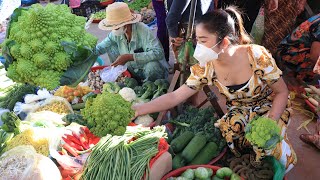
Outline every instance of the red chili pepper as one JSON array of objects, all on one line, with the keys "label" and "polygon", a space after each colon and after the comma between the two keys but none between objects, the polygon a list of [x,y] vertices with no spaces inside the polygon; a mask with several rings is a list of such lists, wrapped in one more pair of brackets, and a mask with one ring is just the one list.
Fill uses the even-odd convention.
[{"label": "red chili pepper", "polygon": [[63,148],[61,148],[61,154],[64,155],[68,155],[68,152]]},{"label": "red chili pepper", "polygon": [[70,140],[76,144],[81,146],[81,142],[79,141],[80,140],[75,137],[71,135],[67,134],[64,135],[66,136],[68,140]]},{"label": "red chili pepper", "polygon": [[130,126],[136,126],[138,125],[132,122],[131,122],[127,125]]},{"label": "red chili pepper", "polygon": [[85,127],[81,127],[81,131],[82,129],[85,133],[86,134],[91,134],[91,133],[88,127],[84,126]]},{"label": "red chili pepper", "polygon": [[100,140],[100,138],[98,137],[91,139],[91,144],[92,144],[96,145]]},{"label": "red chili pepper", "polygon": [[84,149],[79,145],[74,143],[68,139],[64,137],[61,138],[64,140],[65,144],[66,143],[77,150],[81,151],[82,150]]},{"label": "red chili pepper", "polygon": [[85,134],[80,134],[80,140],[81,144],[85,149],[89,149],[89,144],[88,146],[87,141],[84,135]]},{"label": "red chili pepper", "polygon": [[69,145],[66,143],[64,143],[62,147],[68,151],[69,153],[75,157],[79,156],[78,155],[77,151]]},{"label": "red chili pepper", "polygon": [[76,138],[78,141],[79,139],[80,144],[81,142],[80,143],[80,138],[73,130],[72,132],[72,136]]}]

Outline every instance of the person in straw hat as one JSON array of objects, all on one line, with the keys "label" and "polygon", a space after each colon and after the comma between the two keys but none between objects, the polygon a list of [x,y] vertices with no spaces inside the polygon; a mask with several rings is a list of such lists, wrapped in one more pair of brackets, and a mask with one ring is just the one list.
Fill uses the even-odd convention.
[{"label": "person in straw hat", "polygon": [[164,51],[158,39],[154,35],[153,33],[144,23],[140,22],[141,18],[141,14],[135,14],[131,12],[127,4],[122,2],[116,2],[106,7],[106,18],[99,23],[99,28],[106,31],[111,30],[107,37],[103,41],[97,45],[96,50],[98,55],[107,53],[113,66],[123,65],[127,65],[129,71],[133,76],[135,78],[142,81],[154,81],[157,79],[166,79],[168,75],[168,65],[165,59]]}]

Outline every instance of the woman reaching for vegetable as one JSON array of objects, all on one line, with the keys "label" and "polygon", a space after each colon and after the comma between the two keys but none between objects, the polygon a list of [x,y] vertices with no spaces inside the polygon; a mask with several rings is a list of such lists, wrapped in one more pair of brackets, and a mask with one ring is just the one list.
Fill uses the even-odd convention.
[{"label": "woman reaching for vegetable", "polygon": [[[286,107],[288,100],[288,90],[284,81],[281,76],[282,72],[277,66],[274,60],[270,54],[264,47],[256,45],[245,45],[251,42],[249,37],[245,32],[240,13],[233,7],[229,7],[224,10],[216,10],[203,15],[198,21],[196,27],[196,34],[198,43],[193,56],[200,62],[190,68],[191,74],[186,83],[175,91],[167,94],[147,103],[133,106],[137,116],[166,110],[176,106],[196,93],[206,85],[216,85],[222,95],[226,97],[228,111],[215,125],[220,128],[223,136],[226,140],[229,147],[236,156],[240,156],[244,148],[253,148],[244,136],[245,126],[255,115],[266,116],[277,121],[282,130],[282,135],[285,139],[275,149],[262,153],[271,154],[277,154],[276,158],[290,170],[296,162],[296,156],[286,137],[285,130],[286,129],[290,114]],[[255,149],[258,158],[263,155],[260,150]],[[286,145],[287,149],[277,149],[283,145]]]}]

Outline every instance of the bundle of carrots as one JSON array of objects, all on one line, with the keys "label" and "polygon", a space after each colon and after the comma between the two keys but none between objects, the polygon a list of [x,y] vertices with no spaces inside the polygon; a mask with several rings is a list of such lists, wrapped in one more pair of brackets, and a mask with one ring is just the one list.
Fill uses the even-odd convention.
[{"label": "bundle of carrots", "polygon": [[80,128],[80,132],[79,136],[76,132],[72,131],[72,134],[65,134],[62,138],[64,142],[62,142],[61,147],[61,153],[65,155],[68,155],[68,153],[75,157],[79,155],[87,152],[91,150],[91,148],[99,142],[100,138],[96,136],[92,133],[90,131],[87,127],[82,127]]},{"label": "bundle of carrots", "polygon": [[302,94],[302,97],[309,101],[314,107],[311,108],[315,111],[319,108],[320,94],[320,89],[314,86],[310,85],[308,85],[308,88],[304,88],[306,92],[306,95]]}]

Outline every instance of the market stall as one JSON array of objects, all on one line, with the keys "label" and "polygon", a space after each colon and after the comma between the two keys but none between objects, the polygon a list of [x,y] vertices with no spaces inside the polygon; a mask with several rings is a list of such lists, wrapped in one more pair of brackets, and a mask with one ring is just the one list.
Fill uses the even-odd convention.
[{"label": "market stall", "polygon": [[[108,180],[129,179],[139,180],[144,179],[160,180],[173,179],[204,179],[229,179],[233,180],[246,179],[283,179],[285,168],[274,158],[266,158],[259,164],[254,164],[250,152],[240,157],[234,157],[227,149],[227,143],[220,130],[214,125],[223,114],[209,88],[204,87],[208,98],[197,106],[187,104],[181,105],[181,112],[176,116],[170,115],[170,111],[135,117],[135,113],[131,108],[133,104],[145,103],[173,91],[176,86],[180,74],[177,70],[171,82],[165,79],[141,82],[133,78],[125,66],[100,66],[92,67],[98,57],[93,52],[98,39],[85,31],[86,18],[72,14],[67,6],[50,4],[44,7],[35,4],[28,9],[17,9],[11,17],[2,50],[5,59],[4,66],[7,76],[14,81],[14,85],[5,89],[4,95],[0,97],[0,115],[2,123],[0,131],[0,177],[8,177],[8,179],[65,179],[104,179]],[[259,117],[247,125],[245,137],[257,148],[272,149],[281,141],[280,130],[274,122],[264,117]],[[145,14],[145,24],[151,23],[155,18],[150,9],[144,9],[151,1],[134,1],[130,7]],[[307,90],[306,99],[312,103],[311,98],[319,98],[311,94],[319,94],[317,88],[312,86]],[[93,19],[98,20],[106,16],[103,11],[93,15]],[[214,107],[202,108],[207,101],[212,101]]]}]

